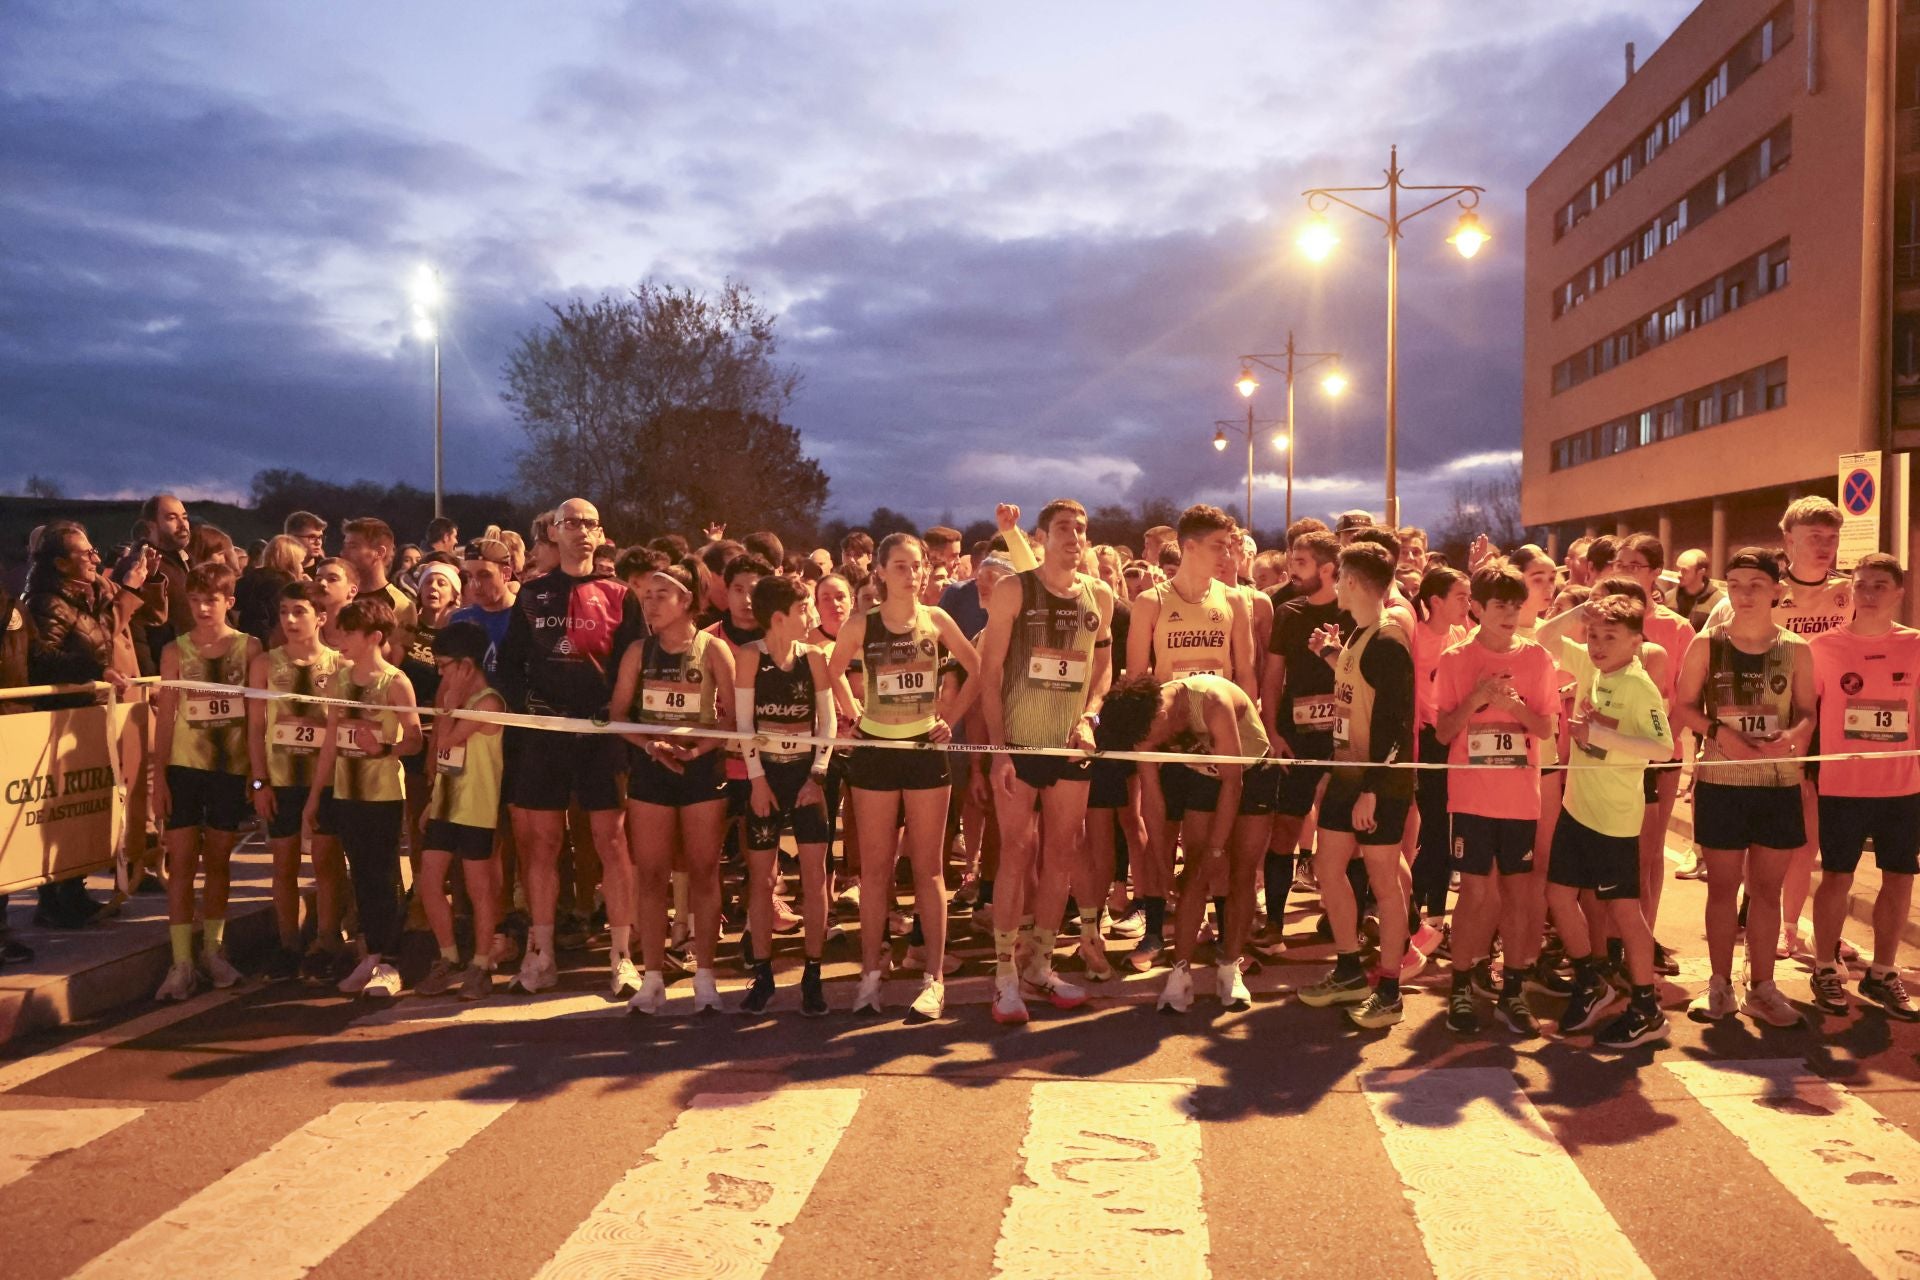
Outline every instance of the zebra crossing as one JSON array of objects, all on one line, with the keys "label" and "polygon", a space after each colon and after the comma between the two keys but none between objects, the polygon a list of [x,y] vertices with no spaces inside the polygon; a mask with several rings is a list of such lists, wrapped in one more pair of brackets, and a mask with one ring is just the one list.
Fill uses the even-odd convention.
[{"label": "zebra crossing", "polygon": [[[1452,1066],[1363,1073],[1348,1141],[1371,1141],[1395,1174],[1370,1192],[1363,1214],[1409,1217],[1436,1280],[1492,1275],[1651,1277],[1646,1223],[1608,1198],[1531,1094],[1507,1068]],[[994,1185],[978,1228],[996,1237],[987,1276],[1026,1280],[1065,1274],[1199,1280],[1215,1275],[1246,1223],[1211,1213],[1210,1155],[1241,1139],[1235,1119],[1206,1119],[1194,1080],[1006,1079],[991,1087],[1025,1092],[1025,1128],[1014,1160],[976,1173]],[[907,1103],[890,1089],[952,1086],[866,1077],[855,1083],[696,1093],[679,1101],[666,1127],[608,1122],[605,1140],[628,1145],[621,1172],[571,1228],[554,1222],[544,1264],[518,1272],[545,1280],[626,1276],[758,1279],[768,1273],[859,1118],[888,1126]],[[92,1280],[183,1276],[264,1280],[308,1275],[445,1169],[471,1158],[474,1140],[517,1110],[546,1104],[541,1098],[339,1101],[325,1107],[67,1273]],[[1823,1232],[1850,1257],[1855,1276],[1920,1277],[1920,1142],[1861,1096],[1791,1060],[1690,1060],[1676,1054],[1641,1073],[1675,1123],[1711,1126],[1734,1138],[1750,1166],[1731,1171],[1741,1186],[1775,1186],[1807,1211],[1803,1245]],[[0,1108],[0,1186],[55,1190],[93,1144],[127,1140],[165,1104],[63,1108],[14,1094]],[[781,1274],[819,1274],[833,1260],[789,1258]],[[886,1178],[912,1180],[911,1153]],[[288,1213],[291,1205],[324,1206],[324,1212]],[[1802,1271],[1783,1257],[1776,1275]],[[505,1197],[483,1211],[508,1211]]]}]

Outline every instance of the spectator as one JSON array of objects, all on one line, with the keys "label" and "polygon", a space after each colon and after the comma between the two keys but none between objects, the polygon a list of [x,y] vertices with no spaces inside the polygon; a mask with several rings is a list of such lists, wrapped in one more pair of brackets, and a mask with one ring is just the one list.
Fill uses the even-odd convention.
[{"label": "spectator", "polygon": [[283,523],[283,533],[298,540],[304,548],[306,568],[325,556],[325,534],[329,524],[316,514],[304,510],[291,513]]},{"label": "spectator", "polygon": [[192,623],[184,589],[190,562],[188,554],[193,530],[184,504],[174,495],[163,493],[150,497],[142,507],[140,518],[151,527],[148,542],[158,553],[158,565],[145,586],[149,622],[145,629],[141,669],[143,674],[157,673],[160,651]]},{"label": "spectator", "polygon": [[426,553],[439,552],[457,558],[460,552],[459,531],[456,521],[444,516],[436,516],[428,524],[422,545]]},{"label": "spectator", "polygon": [[208,562],[218,562],[226,565],[238,576],[242,571],[233,539],[223,530],[211,524],[201,523],[193,526],[189,541],[188,554],[189,567]]},{"label": "spectator", "polygon": [[281,534],[267,541],[256,565],[241,577],[236,588],[236,627],[260,640],[264,648],[274,648],[282,642],[278,634],[279,601],[286,586],[303,577],[307,548],[297,537]]},{"label": "spectator", "polygon": [[1698,549],[1690,549],[1680,553],[1675,565],[1679,581],[1673,604],[1674,611],[1687,618],[1697,631],[1704,629],[1706,617],[1725,595],[1724,585],[1709,577],[1710,562],[1706,553]]}]

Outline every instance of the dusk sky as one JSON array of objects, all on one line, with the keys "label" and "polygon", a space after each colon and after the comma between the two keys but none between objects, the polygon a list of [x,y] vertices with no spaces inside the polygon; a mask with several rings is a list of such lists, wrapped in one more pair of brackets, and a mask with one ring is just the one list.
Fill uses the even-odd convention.
[{"label": "dusk sky", "polygon": [[[1385,249],[1372,223],[1340,217],[1341,246],[1324,265],[1294,251],[1305,186],[1374,183],[1396,141],[1410,182],[1481,182],[1492,243],[1471,263],[1452,253],[1444,210],[1410,225],[1402,253],[1401,488],[1408,519],[1437,519],[1452,484],[1518,457],[1524,187],[1621,84],[1624,40],[1646,57],[1692,7],[1691,0],[1370,0],[1364,3],[406,3],[7,4],[0,25],[0,420],[9,491],[37,471],[74,494],[240,495],[261,467],[431,485],[431,354],[409,331],[405,281],[422,261],[444,272],[448,488],[507,488],[521,435],[499,397],[505,353],[550,301],[625,288],[646,277],[704,288],[737,277],[781,316],[782,354],[805,378],[789,416],[833,478],[829,513],[857,518],[882,501],[922,518],[990,516],[993,501],[1240,500],[1243,455],[1209,448],[1214,419],[1246,412],[1232,385],[1240,352],[1276,350],[1292,325],[1303,348],[1342,350],[1354,387],[1336,409],[1300,389],[1298,514],[1380,503]],[[1266,471],[1255,504],[1260,525],[1279,522],[1281,472]],[[1276,377],[1256,412],[1283,413]]]}]

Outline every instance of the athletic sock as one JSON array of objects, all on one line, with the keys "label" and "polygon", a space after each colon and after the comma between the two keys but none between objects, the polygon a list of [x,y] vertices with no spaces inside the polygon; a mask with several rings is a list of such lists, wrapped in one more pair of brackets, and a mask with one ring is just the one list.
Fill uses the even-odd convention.
[{"label": "athletic sock", "polygon": [[170,924],[169,929],[169,938],[173,962],[178,963],[192,962],[192,925],[188,924]]},{"label": "athletic sock", "polygon": [[1215,896],[1212,900],[1218,932],[1224,935],[1226,927],[1226,896]]},{"label": "athletic sock", "polygon": [[439,947],[439,955],[450,965],[457,965],[459,961],[459,952],[457,946],[453,945]]},{"label": "athletic sock", "polygon": [[1581,957],[1569,957],[1573,972],[1576,986],[1582,989],[1590,989],[1600,982],[1597,962],[1590,955]]},{"label": "athletic sock", "polygon": [[1032,929],[1032,935],[1034,946],[1033,963],[1036,969],[1042,973],[1050,973],[1052,969],[1053,954],[1057,941],[1057,931],[1050,928],[1042,928],[1037,926]]},{"label": "athletic sock", "polygon": [[1337,953],[1333,976],[1343,981],[1363,976],[1364,972],[1361,966],[1359,951]]},{"label": "athletic sock", "polygon": [[1388,1002],[1397,1001],[1400,997],[1400,983],[1397,975],[1383,975],[1377,981],[1376,992],[1381,1001]]},{"label": "athletic sock", "polygon": [[610,941],[610,959],[614,964],[623,959],[631,959],[631,925],[609,925]]},{"label": "athletic sock", "polygon": [[1451,975],[1451,991],[1458,992],[1468,989],[1471,979],[1470,969],[1457,969]]},{"label": "athletic sock", "polygon": [[1101,927],[1101,910],[1097,908],[1090,913],[1082,916],[1079,931],[1080,936],[1083,941],[1099,944],[1102,936]]},{"label": "athletic sock", "polygon": [[993,934],[995,950],[995,967],[996,977],[1002,978],[1017,975],[1017,968],[1015,959],[1019,935],[1019,930],[1005,930],[996,928]]},{"label": "athletic sock", "polygon": [[1516,968],[1503,970],[1502,991],[1502,997],[1513,997],[1521,995],[1523,991],[1523,975],[1524,971]]},{"label": "athletic sock", "polygon": [[994,879],[982,877],[978,883],[978,893],[976,910],[991,906],[993,902],[994,890]]},{"label": "athletic sock", "polygon": [[1164,896],[1153,896],[1140,899],[1145,921],[1144,938],[1158,943],[1163,938],[1166,909],[1166,900]]},{"label": "athletic sock", "polygon": [[803,970],[807,973],[817,977],[819,973],[820,966],[822,962],[820,957],[806,957]]},{"label": "athletic sock", "polygon": [[1607,941],[1607,957],[1609,965],[1617,969],[1624,969],[1625,961],[1624,940],[1617,938],[1612,938]]},{"label": "athletic sock", "polygon": [[1295,869],[1294,855],[1282,852],[1268,851],[1263,860],[1263,874],[1265,881],[1264,899],[1267,918],[1277,928],[1283,920]]},{"label": "athletic sock", "polygon": [[217,953],[223,945],[226,920],[223,916],[218,918],[210,917],[204,920],[203,935],[203,948],[208,953]]},{"label": "athletic sock", "polygon": [[555,925],[539,925],[530,926],[531,949],[552,959],[553,954]]},{"label": "athletic sock", "polygon": [[907,940],[910,946],[926,946],[926,941],[922,925],[922,917],[917,911],[912,918],[912,924]]},{"label": "athletic sock", "polygon": [[1650,984],[1644,986],[1638,985],[1633,986],[1631,993],[1631,1002],[1640,1008],[1651,1010],[1656,1006],[1656,995],[1654,986]]},{"label": "athletic sock", "polygon": [[774,981],[771,961],[762,959],[754,965],[756,983],[763,981],[770,984]]}]

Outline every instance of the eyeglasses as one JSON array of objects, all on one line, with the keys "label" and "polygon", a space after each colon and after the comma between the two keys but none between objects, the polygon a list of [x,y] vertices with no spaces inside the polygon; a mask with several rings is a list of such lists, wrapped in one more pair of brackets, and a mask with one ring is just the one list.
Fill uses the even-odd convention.
[{"label": "eyeglasses", "polygon": [[603,527],[601,522],[597,519],[581,517],[564,517],[557,522],[561,527],[573,531],[597,531]]}]

